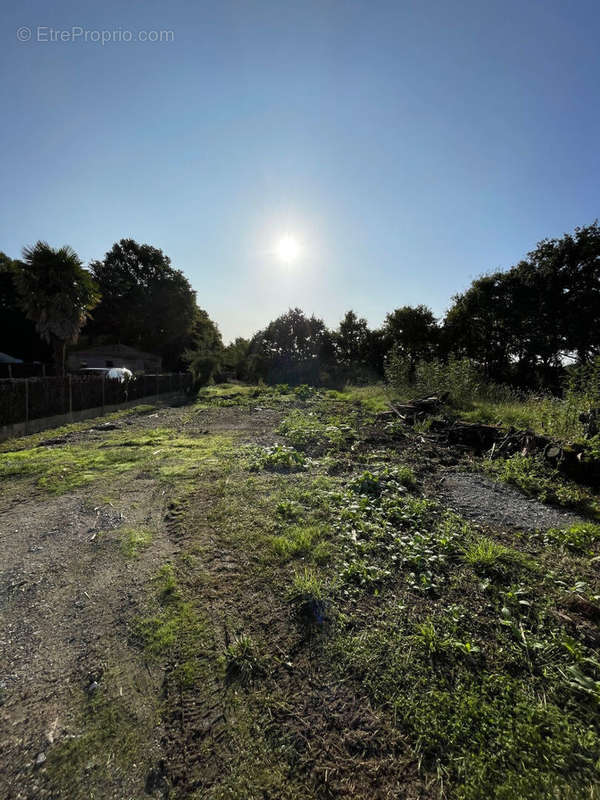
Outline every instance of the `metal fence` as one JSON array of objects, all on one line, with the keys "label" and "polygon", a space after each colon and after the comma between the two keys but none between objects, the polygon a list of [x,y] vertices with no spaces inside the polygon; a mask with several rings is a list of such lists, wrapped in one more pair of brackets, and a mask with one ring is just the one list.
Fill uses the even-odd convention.
[{"label": "metal fence", "polygon": [[142,398],[146,398],[176,391],[184,391],[191,386],[192,378],[188,372],[152,375],[144,374],[124,383],[95,375],[56,377],[35,377],[23,379],[0,380],[0,426],[18,423],[44,417],[67,414],[86,409],[120,404]]}]

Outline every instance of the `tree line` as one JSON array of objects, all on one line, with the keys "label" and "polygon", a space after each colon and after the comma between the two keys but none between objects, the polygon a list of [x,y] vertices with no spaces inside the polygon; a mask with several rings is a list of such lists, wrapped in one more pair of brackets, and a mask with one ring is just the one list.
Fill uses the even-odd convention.
[{"label": "tree line", "polygon": [[239,338],[225,347],[217,326],[199,306],[189,282],[161,250],[126,238],[115,244],[102,261],[93,261],[87,270],[69,247],[54,250],[42,241],[23,251],[23,261],[12,261],[0,253],[0,342],[22,341],[24,350],[34,351],[39,337],[52,347],[57,364],[64,364],[64,347],[84,338],[87,345],[119,342],[160,354],[167,369],[190,368],[199,383],[226,377],[273,383],[340,385],[348,381],[364,383],[382,378],[390,359],[404,367],[408,381],[420,362],[453,358],[469,358],[490,380],[522,386],[557,388],[569,363],[588,364],[600,353],[600,227],[596,221],[558,239],[543,239],[518,265],[478,277],[465,292],[455,295],[444,319],[437,319],[427,305],[402,306],[389,313],[381,327],[373,329],[351,309],[332,331],[319,317],[305,315],[301,309],[290,309],[249,339]]},{"label": "tree line", "polygon": [[160,355],[166,370],[183,370],[206,349],[215,360],[214,368],[223,349],[220,333],[205,311],[197,306],[196,294],[182,271],[174,268],[169,259],[160,249],[128,239],[123,239],[113,245],[102,260],[92,261],[86,269],[77,254],[68,246],[56,249],[41,241],[29,248],[24,248],[22,260],[12,260],[0,252],[0,348],[27,361],[53,359],[58,373],[63,375],[66,347],[78,343],[87,346],[123,344]]}]

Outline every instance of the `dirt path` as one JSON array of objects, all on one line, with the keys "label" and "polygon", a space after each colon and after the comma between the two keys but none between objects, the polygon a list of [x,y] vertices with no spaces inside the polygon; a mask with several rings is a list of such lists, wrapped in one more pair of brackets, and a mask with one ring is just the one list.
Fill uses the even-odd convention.
[{"label": "dirt path", "polygon": [[[50,753],[56,745],[83,739],[90,710],[104,726],[105,721],[94,706],[98,695],[122,706],[118,713],[135,720],[136,729],[144,734],[136,744],[136,758],[120,763],[115,752],[111,769],[100,763],[93,751],[102,741],[102,731],[93,732],[86,770],[101,774],[102,797],[137,797],[145,785],[151,795],[157,764],[162,763],[164,733],[158,710],[164,671],[148,662],[137,644],[131,641],[132,626],[146,608],[156,570],[182,551],[182,542],[167,510],[177,489],[167,490],[146,470],[123,473],[116,482],[99,479],[84,488],[56,496],[40,490],[33,481],[12,482],[0,510],[0,610],[3,618],[0,645],[0,795],[8,799],[42,797],[87,796],[85,789],[69,785],[69,763],[50,764]],[[43,450],[73,446],[107,447],[115,434],[137,435],[163,427],[194,437],[231,432],[242,442],[272,440],[272,431],[282,415],[267,409],[205,409],[198,412],[185,408],[164,408],[152,414],[132,415],[114,423],[90,420],[89,428],[64,434],[37,437]],[[123,531],[150,530],[152,542],[138,551],[134,559],[122,557]],[[161,796],[161,783],[157,780],[156,796]],[[53,788],[57,783],[66,787],[64,791]]]},{"label": "dirt path", "polygon": [[0,643],[0,675],[4,701],[0,709],[2,768],[0,783],[4,798],[46,797],[38,777],[51,747],[81,733],[81,703],[110,681],[109,691],[126,697],[128,709],[142,726],[148,726],[146,757],[132,769],[114,771],[106,788],[117,796],[144,783],[146,765],[159,755],[160,729],[154,726],[154,697],[160,686],[161,674],[149,672],[135,650],[128,646],[128,626],[143,605],[146,588],[156,563],[168,557],[171,550],[168,540],[158,535],[133,565],[119,556],[121,527],[145,525],[160,530],[166,499],[156,492],[154,481],[141,479],[123,482],[113,503],[102,503],[92,488],[54,498],[38,494],[14,503],[10,509],[0,513],[0,536],[2,636]]}]

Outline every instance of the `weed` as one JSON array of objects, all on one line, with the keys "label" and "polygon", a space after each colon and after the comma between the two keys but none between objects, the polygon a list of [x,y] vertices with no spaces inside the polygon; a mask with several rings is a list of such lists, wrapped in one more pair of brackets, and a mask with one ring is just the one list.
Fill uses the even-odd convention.
[{"label": "weed", "polygon": [[283,535],[275,537],[273,541],[273,547],[275,551],[284,561],[297,557],[307,558],[317,563],[323,564],[329,559],[331,551],[326,542],[330,530],[325,526],[314,525],[306,526],[295,525],[286,529]]},{"label": "weed", "polygon": [[297,619],[308,627],[323,625],[327,608],[326,589],[322,579],[312,570],[305,568],[304,572],[295,574],[289,596],[289,602]]},{"label": "weed", "polygon": [[277,444],[276,446],[259,449],[250,459],[249,466],[252,471],[257,471],[261,469],[272,471],[277,471],[292,472],[305,470],[307,467],[306,460],[303,454],[292,448]]},{"label": "weed", "polygon": [[505,578],[511,573],[523,568],[528,569],[534,569],[533,561],[519,551],[509,548],[486,537],[481,537],[469,546],[464,553],[464,561],[472,567],[474,571],[487,577]]},{"label": "weed", "polygon": [[313,396],[316,392],[315,388],[306,384],[302,384],[294,389],[294,393],[299,399],[306,400]]},{"label": "weed", "polygon": [[313,412],[308,413],[295,409],[290,415],[283,420],[278,429],[278,433],[282,434],[295,447],[305,450],[309,448],[324,450],[334,449],[339,450],[348,445],[356,436],[352,426],[342,419],[336,418],[323,421]]},{"label": "weed", "polygon": [[600,516],[600,505],[596,496],[589,491],[564,478],[555,470],[546,465],[540,457],[525,456],[518,454],[509,458],[483,462],[483,468],[503,481],[516,486],[527,495],[536,497],[542,502],[575,509],[594,516]]},{"label": "weed", "polygon": [[582,522],[563,529],[551,529],[544,534],[544,539],[545,543],[549,543],[556,544],[565,549],[576,552],[586,552],[593,555],[595,551],[594,545],[600,541],[600,525],[596,523],[586,522]]},{"label": "weed", "polygon": [[389,468],[385,468],[379,471],[366,471],[349,484],[349,488],[356,493],[378,497],[385,491],[402,491],[403,489],[415,487],[416,479],[414,473],[410,467],[403,465],[397,467]]},{"label": "weed", "polygon": [[302,515],[303,511],[300,505],[290,500],[281,500],[276,507],[276,512],[278,516],[284,519],[292,521],[298,520]]},{"label": "weed", "polygon": [[259,677],[264,673],[264,664],[258,653],[257,649],[252,639],[246,635],[241,635],[234,638],[226,650],[226,679],[230,682],[237,681],[245,686],[249,686]]}]

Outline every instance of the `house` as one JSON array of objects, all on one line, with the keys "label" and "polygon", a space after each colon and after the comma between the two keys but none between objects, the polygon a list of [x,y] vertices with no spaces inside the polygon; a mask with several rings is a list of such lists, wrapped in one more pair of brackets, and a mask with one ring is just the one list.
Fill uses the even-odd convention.
[{"label": "house", "polygon": [[118,344],[116,345],[103,345],[70,352],[67,359],[67,366],[69,370],[73,371],[85,368],[102,368],[125,367],[136,373],[146,372],[151,373],[160,373],[162,369],[162,360],[160,356],[141,351],[126,345]]}]

